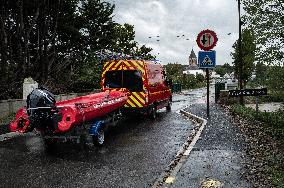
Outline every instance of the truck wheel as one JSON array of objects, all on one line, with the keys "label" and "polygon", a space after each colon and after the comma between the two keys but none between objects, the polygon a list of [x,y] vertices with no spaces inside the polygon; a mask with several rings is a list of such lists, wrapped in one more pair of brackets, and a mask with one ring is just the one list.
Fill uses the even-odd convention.
[{"label": "truck wheel", "polygon": [[93,136],[93,142],[95,146],[103,146],[103,145],[105,141],[105,132],[103,128],[101,128],[98,132],[96,136]]},{"label": "truck wheel", "polygon": [[167,107],[166,105],[166,110],[169,111],[171,111],[171,108],[172,102],[169,98],[168,103]]},{"label": "truck wheel", "polygon": [[157,118],[157,109],[155,105],[152,105],[151,109],[150,110],[150,114],[149,114],[151,119],[154,120]]}]

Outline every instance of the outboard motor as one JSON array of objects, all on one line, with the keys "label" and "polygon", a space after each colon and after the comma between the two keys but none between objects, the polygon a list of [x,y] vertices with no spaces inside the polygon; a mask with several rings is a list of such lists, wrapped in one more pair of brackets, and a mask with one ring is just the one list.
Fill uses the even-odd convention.
[{"label": "outboard motor", "polygon": [[57,115],[57,110],[55,106],[56,101],[55,100],[54,95],[46,89],[42,87],[35,89],[28,95],[27,100],[27,110],[28,118],[30,123],[29,124],[28,131],[32,131],[35,128],[37,128],[45,130],[54,130],[54,125],[53,120],[54,115]]}]

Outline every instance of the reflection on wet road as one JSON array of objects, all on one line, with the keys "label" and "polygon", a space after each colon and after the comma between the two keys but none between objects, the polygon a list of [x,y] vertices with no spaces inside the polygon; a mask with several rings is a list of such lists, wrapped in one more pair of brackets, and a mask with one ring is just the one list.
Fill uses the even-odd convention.
[{"label": "reflection on wet road", "polygon": [[158,119],[154,121],[143,118],[138,119],[136,118],[124,120],[121,125],[110,130],[106,139],[106,145],[101,148],[90,147],[86,150],[82,150],[78,144],[74,143],[59,143],[52,154],[45,153],[42,141],[37,135],[31,133],[0,142],[0,187],[80,187],[84,186],[95,187],[149,187],[166,167],[173,158],[183,143],[193,127],[193,124],[184,119],[180,114],[176,113],[181,109],[191,104],[195,100],[203,97],[205,91],[201,90],[195,90],[194,92],[182,94],[175,94],[173,98],[172,112],[167,112],[164,110],[160,110]]}]

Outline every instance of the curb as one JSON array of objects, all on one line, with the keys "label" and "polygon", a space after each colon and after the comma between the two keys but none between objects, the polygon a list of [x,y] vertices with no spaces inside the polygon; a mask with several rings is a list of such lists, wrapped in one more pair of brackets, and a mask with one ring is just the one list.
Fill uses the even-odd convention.
[{"label": "curb", "polygon": [[22,135],[22,133],[16,132],[11,132],[9,133],[8,133],[0,135],[0,142],[8,140],[16,137]]},{"label": "curb", "polygon": [[186,141],[182,146],[180,150],[177,153],[174,160],[170,163],[166,169],[156,180],[152,186],[152,188],[164,187],[168,187],[172,184],[174,183],[176,175],[180,170],[182,166],[187,160],[189,157],[189,155],[200,136],[208,121],[204,119],[184,110],[184,109],[188,108],[187,107],[179,111],[181,114],[187,117],[197,125],[194,129],[193,132],[188,137]]}]

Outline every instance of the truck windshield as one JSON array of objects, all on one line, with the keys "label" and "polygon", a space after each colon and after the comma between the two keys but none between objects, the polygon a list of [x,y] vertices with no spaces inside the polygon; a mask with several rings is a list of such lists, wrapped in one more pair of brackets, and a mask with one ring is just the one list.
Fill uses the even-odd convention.
[{"label": "truck windshield", "polygon": [[130,91],[134,92],[138,92],[143,91],[143,87],[142,76],[140,72],[136,70],[125,70],[123,71],[107,71],[105,75],[105,78],[104,87],[111,88],[126,88]]}]

